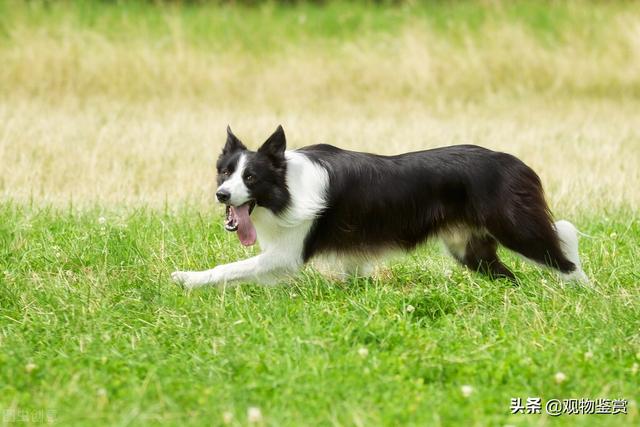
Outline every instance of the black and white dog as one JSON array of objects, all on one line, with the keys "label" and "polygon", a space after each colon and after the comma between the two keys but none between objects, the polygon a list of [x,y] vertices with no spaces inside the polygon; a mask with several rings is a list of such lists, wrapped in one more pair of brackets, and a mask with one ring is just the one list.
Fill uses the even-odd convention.
[{"label": "black and white dog", "polygon": [[579,261],[577,231],[569,221],[552,222],[539,177],[534,171],[514,156],[471,145],[460,145],[391,156],[385,156],[343,150],[330,145],[314,145],[287,152],[284,130],[279,127],[256,152],[250,151],[228,128],[226,144],[217,162],[218,182],[217,199],[226,205],[225,229],[237,232],[240,242],[247,246],[259,242],[262,252],[257,256],[204,271],[190,272],[178,271],[171,274],[174,280],[188,288],[212,284],[246,282],[273,283],[298,271],[304,263],[319,255],[333,255],[341,259],[347,272],[370,273],[370,258],[389,250],[409,250],[433,236],[439,237],[456,260],[465,266],[493,277],[515,280],[513,273],[499,260],[496,252],[498,243],[536,262],[559,270],[565,280],[588,281]]}]

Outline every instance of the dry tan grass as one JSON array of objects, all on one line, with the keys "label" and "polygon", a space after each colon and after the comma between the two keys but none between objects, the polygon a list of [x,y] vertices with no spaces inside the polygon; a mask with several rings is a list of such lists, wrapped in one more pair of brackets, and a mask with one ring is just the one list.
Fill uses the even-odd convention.
[{"label": "dry tan grass", "polygon": [[363,114],[356,110],[341,109],[324,113],[296,111],[272,112],[267,107],[250,111],[223,110],[189,103],[123,105],[113,101],[95,101],[87,104],[67,102],[59,105],[37,102],[15,102],[0,109],[0,121],[4,124],[0,133],[0,162],[3,172],[0,190],[5,198],[64,204],[71,200],[81,204],[98,202],[137,204],[146,203],[208,202],[213,192],[214,161],[223,141],[226,123],[231,123],[248,144],[254,147],[272,131],[276,123],[284,123],[291,148],[318,142],[329,142],[348,148],[390,153],[461,143],[473,143],[514,153],[536,169],[543,179],[553,206],[566,211],[581,211],[609,206],[637,206],[640,198],[637,188],[640,176],[640,137],[637,125],[637,104],[601,103],[561,105],[541,101],[511,107],[505,111],[499,108],[476,107],[444,114],[425,109],[405,111],[384,108],[380,114]]},{"label": "dry tan grass", "polygon": [[[170,30],[165,37],[116,38],[63,20],[54,25],[34,28],[33,24],[17,22],[8,31],[13,42],[0,46],[0,86],[7,95],[37,96],[47,98],[72,95],[79,97],[108,96],[128,100],[175,97],[205,99],[218,106],[245,106],[265,102],[276,108],[312,107],[318,103],[331,110],[336,102],[402,102],[407,101],[451,104],[451,98],[464,101],[505,94],[554,93],[565,95],[627,96],[640,94],[640,7],[630,7],[614,14],[599,24],[578,23],[555,37],[555,42],[545,42],[523,25],[503,19],[488,20],[480,31],[460,30],[454,37],[438,33],[419,20],[407,22],[398,33],[357,36],[339,43],[325,43],[321,40],[294,42],[282,41],[284,46],[270,54],[260,55],[240,49],[196,46],[185,36],[185,23],[169,10],[163,16]],[[584,6],[577,3],[570,12],[578,14]]]},{"label": "dry tan grass", "polygon": [[490,23],[480,32],[454,43],[416,23],[410,23],[397,34],[355,39],[336,45],[311,44],[286,48],[273,55],[252,56],[238,51],[214,52],[192,46],[181,37],[180,22],[175,20],[171,40],[159,41],[140,39],[119,41],[62,23],[53,33],[18,25],[10,29],[16,42],[0,46],[0,194],[6,199],[61,204],[94,202],[155,205],[210,201],[213,188],[213,164],[228,122],[253,147],[282,122],[293,148],[322,141],[348,148],[390,153],[461,143],[477,144],[514,153],[535,168],[542,177],[553,205],[563,211],[572,212],[612,206],[637,208],[640,194],[636,189],[640,170],[640,14],[628,12],[616,15],[594,44],[579,28],[562,36],[566,41],[550,49],[517,24]]}]

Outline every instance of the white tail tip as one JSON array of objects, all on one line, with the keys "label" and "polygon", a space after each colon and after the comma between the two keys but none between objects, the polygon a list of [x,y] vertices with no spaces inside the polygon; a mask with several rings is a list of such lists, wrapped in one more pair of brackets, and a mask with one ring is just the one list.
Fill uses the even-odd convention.
[{"label": "white tail tip", "polygon": [[570,222],[565,220],[560,220],[555,223],[556,230],[560,243],[561,249],[566,258],[572,262],[576,266],[576,270],[570,273],[561,275],[564,281],[576,281],[582,283],[588,283],[589,279],[585,272],[582,269],[578,249],[578,231],[574,225]]}]

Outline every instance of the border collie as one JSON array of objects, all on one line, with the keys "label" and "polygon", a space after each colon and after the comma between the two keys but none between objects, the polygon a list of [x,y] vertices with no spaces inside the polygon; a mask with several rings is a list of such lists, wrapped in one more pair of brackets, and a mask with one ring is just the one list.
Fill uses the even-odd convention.
[{"label": "border collie", "polygon": [[284,132],[281,125],[256,152],[250,151],[227,127],[227,141],[217,162],[217,199],[226,205],[225,229],[236,233],[241,243],[246,246],[259,242],[262,252],[256,256],[203,271],[177,271],[172,274],[173,280],[189,289],[205,285],[244,282],[272,284],[295,273],[308,261],[320,255],[336,256],[343,261],[345,273],[369,274],[371,267],[368,260],[389,250],[410,250],[431,237],[439,237],[456,260],[465,266],[494,278],[506,278],[515,282],[515,276],[499,259],[496,251],[499,244],[533,261],[558,270],[565,280],[588,281],[579,261],[577,229],[568,221],[553,222],[544,197],[540,179],[534,171],[514,156],[471,145],[460,145],[390,156],[348,151],[322,143],[287,152]]}]

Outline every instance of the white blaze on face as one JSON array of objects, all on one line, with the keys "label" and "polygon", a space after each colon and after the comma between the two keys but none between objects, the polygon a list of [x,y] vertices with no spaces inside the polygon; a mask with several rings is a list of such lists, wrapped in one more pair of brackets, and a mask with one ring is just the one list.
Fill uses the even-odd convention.
[{"label": "white blaze on face", "polygon": [[246,154],[241,154],[241,155],[236,168],[232,175],[218,187],[218,191],[225,190],[230,193],[230,197],[229,204],[235,206],[239,206],[249,201],[250,197],[249,191],[244,182],[243,177],[244,171],[246,164]]}]

